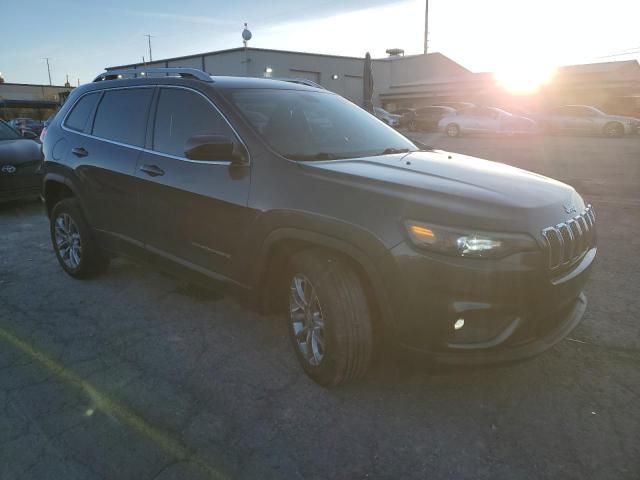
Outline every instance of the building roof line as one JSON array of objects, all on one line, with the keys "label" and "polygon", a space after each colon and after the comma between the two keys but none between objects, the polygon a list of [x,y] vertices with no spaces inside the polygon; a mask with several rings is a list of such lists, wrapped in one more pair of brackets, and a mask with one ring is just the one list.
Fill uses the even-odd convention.
[{"label": "building roof line", "polygon": [[[360,57],[308,52],[251,47],[247,47],[247,51],[265,52],[306,55],[330,58],[364,61],[364,55]],[[165,58],[147,62],[147,65],[154,65],[159,63],[176,61],[215,55],[240,51],[244,51],[245,47],[235,47],[235,48],[212,51],[175,57]],[[374,58],[373,61],[396,61],[424,56],[426,54],[414,54],[416,55],[401,56]],[[141,62],[106,67],[105,70],[121,69],[126,68],[130,68],[145,65]],[[427,53],[427,56],[441,56],[453,61],[439,52]]]},{"label": "building roof line", "polygon": [[67,88],[71,89],[74,88],[73,86],[57,85],[36,84],[24,83],[1,82],[0,81],[0,86],[4,85],[19,86],[39,87],[54,88]]}]

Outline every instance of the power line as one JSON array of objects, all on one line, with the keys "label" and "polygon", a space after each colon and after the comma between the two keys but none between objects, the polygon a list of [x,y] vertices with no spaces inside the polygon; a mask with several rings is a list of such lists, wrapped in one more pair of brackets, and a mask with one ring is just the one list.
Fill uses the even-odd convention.
[{"label": "power line", "polygon": [[640,54],[640,49],[636,50],[622,53],[613,54],[604,56],[597,57],[598,59],[611,58],[616,57],[629,55]]},{"label": "power line", "polygon": [[596,58],[609,58],[613,57],[622,56],[633,54],[640,53],[640,46],[622,50],[616,53],[599,57]]}]

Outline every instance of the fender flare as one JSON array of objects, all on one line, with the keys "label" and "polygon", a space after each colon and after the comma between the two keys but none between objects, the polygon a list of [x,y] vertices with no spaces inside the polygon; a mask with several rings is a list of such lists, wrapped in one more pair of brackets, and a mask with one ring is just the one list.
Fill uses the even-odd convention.
[{"label": "fender flare", "polygon": [[77,190],[71,181],[65,176],[57,173],[51,172],[47,172],[44,177],[43,184],[46,188],[46,184],[50,182],[54,182],[63,184],[68,187],[75,194],[77,194]]},{"label": "fender flare", "polygon": [[[43,180],[42,187],[43,185],[42,195],[44,199],[46,206],[47,200],[46,195],[47,184],[54,183],[62,184],[71,190],[71,191],[76,198],[80,199],[81,207],[86,216],[86,213],[82,207],[82,197],[79,190],[74,183],[68,176],[58,173],[49,171],[45,173]],[[47,215],[50,213],[47,207]]]},{"label": "fender flare", "polygon": [[[349,258],[358,265],[367,278],[372,289],[378,312],[385,327],[393,327],[394,321],[390,300],[383,280],[384,274],[376,265],[385,264],[385,253],[389,252],[381,243],[377,252],[367,251],[352,243],[325,233],[307,229],[287,226],[276,228],[269,233],[264,239],[258,253],[255,258],[255,262],[250,275],[251,286],[254,291],[259,287],[262,276],[265,270],[271,249],[280,241],[301,241],[318,247],[333,250]],[[372,235],[371,240],[378,243]]]}]

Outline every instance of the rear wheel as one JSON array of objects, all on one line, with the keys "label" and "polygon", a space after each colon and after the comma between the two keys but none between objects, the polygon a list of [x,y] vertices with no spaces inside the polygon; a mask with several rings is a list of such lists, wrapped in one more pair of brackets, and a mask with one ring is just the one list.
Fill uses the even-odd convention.
[{"label": "rear wheel", "polygon": [[356,273],[344,263],[320,250],[300,252],[291,260],[288,271],[288,327],[290,339],[301,366],[312,379],[323,386],[333,386],[360,378],[366,373],[370,362],[372,350],[372,336],[371,315],[362,283]]},{"label": "rear wheel", "polygon": [[620,137],[624,135],[624,129],[623,125],[617,122],[613,122],[606,124],[603,130],[604,135],[608,137]]},{"label": "rear wheel", "polygon": [[57,203],[52,210],[50,224],[50,230],[53,246],[58,260],[63,269],[70,275],[76,278],[88,278],[105,270],[109,264],[109,259],[105,252],[101,251],[92,237],[90,229],[83,216],[78,201],[74,198],[66,198]]},{"label": "rear wheel", "polygon": [[448,124],[446,128],[446,132],[447,136],[452,137],[459,137],[460,135],[460,128],[457,124],[453,123],[449,124]]}]

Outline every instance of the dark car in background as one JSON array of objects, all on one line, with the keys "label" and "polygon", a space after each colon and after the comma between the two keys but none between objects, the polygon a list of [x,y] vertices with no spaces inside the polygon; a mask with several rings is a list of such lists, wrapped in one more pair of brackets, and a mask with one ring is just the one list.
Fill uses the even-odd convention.
[{"label": "dark car in background", "polygon": [[548,133],[560,133],[598,135],[603,135],[609,137],[621,137],[627,134],[636,134],[640,125],[640,119],[626,116],[610,115],[592,106],[584,105],[566,105],[549,109],[536,118],[541,128]]},{"label": "dark car in background", "polygon": [[25,138],[17,131],[5,122],[0,119],[0,202],[34,198],[40,195],[42,187],[42,153],[40,144],[31,139]]},{"label": "dark car in background", "polygon": [[398,116],[398,128],[408,128],[409,119],[415,110],[414,108],[403,107],[399,108],[390,111],[391,114]]},{"label": "dark car in background", "polygon": [[447,115],[454,115],[456,111],[454,108],[443,106],[431,106],[419,108],[408,114],[401,119],[401,124],[405,122],[410,131],[430,131],[437,130],[440,120]]},{"label": "dark car in background", "polygon": [[582,291],[596,255],[595,212],[569,185],[506,165],[421,147],[351,102],[326,90],[273,80],[212,76],[195,69],[153,69],[167,76],[132,78],[140,70],[123,70],[101,74],[93,83],[76,88],[49,126],[44,142],[45,170],[44,194],[54,252],[62,268],[72,277],[85,278],[105,270],[113,253],[142,258],[208,282],[223,282],[244,293],[264,311],[283,312],[293,350],[306,373],[321,385],[336,385],[365,375],[375,347],[383,338],[442,363],[483,364],[518,360],[538,354],[560,341],[580,322],[587,304]]}]

